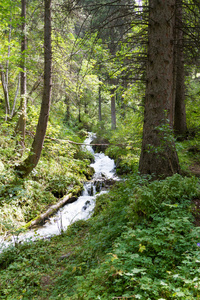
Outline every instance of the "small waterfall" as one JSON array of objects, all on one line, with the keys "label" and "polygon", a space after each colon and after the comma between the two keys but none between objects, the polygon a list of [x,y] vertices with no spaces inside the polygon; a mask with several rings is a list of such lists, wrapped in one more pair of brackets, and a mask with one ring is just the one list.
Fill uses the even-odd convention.
[{"label": "small waterfall", "polygon": [[27,232],[18,236],[13,236],[11,241],[7,242],[0,238],[0,250],[6,247],[11,244],[15,244],[16,242],[20,242],[42,238],[48,238],[54,235],[57,235],[66,230],[69,225],[78,220],[85,220],[89,218],[94,208],[95,204],[95,199],[97,195],[107,192],[104,190],[102,190],[105,180],[116,179],[115,174],[115,167],[114,160],[111,159],[103,153],[94,153],[94,152],[91,146],[89,146],[94,136],[90,133],[88,139],[87,137],[84,143],[87,144],[82,148],[86,149],[94,154],[94,162],[90,166],[94,168],[95,172],[91,181],[84,184],[84,188],[82,194],[75,202],[68,204],[63,207],[53,216],[42,226],[34,230],[30,230]]}]

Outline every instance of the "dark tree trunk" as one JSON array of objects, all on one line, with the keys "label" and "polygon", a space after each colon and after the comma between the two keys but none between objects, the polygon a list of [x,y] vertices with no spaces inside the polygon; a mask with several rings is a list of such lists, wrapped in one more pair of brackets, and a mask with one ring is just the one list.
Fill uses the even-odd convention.
[{"label": "dark tree trunk", "polygon": [[79,102],[78,113],[78,120],[80,124],[81,122],[81,104]]},{"label": "dark tree trunk", "polygon": [[85,114],[88,114],[88,103],[86,101],[84,104],[84,110]]},{"label": "dark tree trunk", "polygon": [[176,32],[175,30],[176,36],[175,35],[176,45],[175,56],[176,80],[175,98],[174,117],[174,131],[177,136],[181,136],[183,139],[187,130],[186,118],[185,103],[185,80],[184,63],[183,42],[182,20],[182,0],[178,0],[177,2],[176,13]]},{"label": "dark tree trunk", "polygon": [[173,40],[174,36],[175,16],[175,0],[162,1],[154,0],[150,0],[149,26],[148,37],[149,38],[148,45],[147,79],[146,90],[144,119],[142,148],[139,165],[139,170],[141,174],[150,174],[154,176],[154,178],[171,176],[175,173],[179,172],[179,164],[174,142],[171,135],[171,131],[173,124],[174,83],[173,67],[174,59],[174,45]]},{"label": "dark tree trunk", "polygon": [[27,46],[26,29],[26,0],[21,0],[21,8],[22,26],[22,30],[21,51],[21,70],[22,68],[21,75],[21,95],[20,112],[20,116],[19,118],[17,130],[20,135],[20,139],[19,143],[21,148],[20,151],[22,156],[25,146],[25,140],[26,120],[26,50]]},{"label": "dark tree trunk", "polygon": [[68,95],[66,95],[65,100],[66,105],[66,109],[65,120],[67,124],[69,124],[70,118],[70,97],[69,99]]},{"label": "dark tree trunk", "polygon": [[36,166],[40,158],[42,150],[46,132],[48,122],[49,114],[51,100],[52,72],[52,61],[51,38],[51,0],[45,0],[44,32],[44,60],[45,58],[44,67],[44,88],[40,114],[36,130],[35,138],[34,139],[30,153],[27,159],[20,165],[16,167],[17,172],[23,177],[27,176]]},{"label": "dark tree trunk", "polygon": [[10,106],[9,99],[8,84],[7,85],[5,74],[3,70],[3,66],[1,65],[0,64],[1,72],[1,79],[2,85],[5,101],[5,118],[7,121],[7,115],[11,114],[10,113]]},{"label": "dark tree trunk", "polygon": [[98,98],[98,108],[99,108],[98,112],[99,118],[99,122],[103,121],[102,120],[102,114],[101,105],[102,101],[101,96],[101,89],[100,76],[99,78],[99,83]]},{"label": "dark tree trunk", "polygon": [[111,129],[114,130],[116,129],[116,100],[115,102],[116,94],[116,90],[115,88],[111,90]]}]

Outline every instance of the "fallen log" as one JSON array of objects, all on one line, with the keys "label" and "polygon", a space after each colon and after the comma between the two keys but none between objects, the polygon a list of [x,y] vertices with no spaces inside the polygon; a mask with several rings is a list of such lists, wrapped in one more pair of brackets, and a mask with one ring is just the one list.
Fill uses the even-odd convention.
[{"label": "fallen log", "polygon": [[69,140],[59,139],[53,138],[46,136],[46,140],[50,139],[50,140],[62,143],[68,143],[76,145],[85,146],[114,146],[125,147],[129,146],[129,144],[123,143],[118,144],[106,143],[92,143],[88,144],[84,143],[80,143]]},{"label": "fallen log", "polygon": [[108,146],[111,145],[107,143],[105,144],[97,144],[89,143],[91,144],[81,143],[75,142],[70,140],[58,139],[47,136],[46,135],[46,139],[50,139],[50,140],[62,143],[68,143],[76,145],[92,146],[99,146],[103,145]]},{"label": "fallen log", "polygon": [[27,228],[31,228],[42,223],[52,215],[60,208],[64,206],[65,204],[70,203],[74,203],[72,202],[76,201],[77,197],[73,196],[72,192],[64,197],[57,203],[51,206],[46,212],[41,214],[38,216],[33,220],[29,222],[26,226]]}]

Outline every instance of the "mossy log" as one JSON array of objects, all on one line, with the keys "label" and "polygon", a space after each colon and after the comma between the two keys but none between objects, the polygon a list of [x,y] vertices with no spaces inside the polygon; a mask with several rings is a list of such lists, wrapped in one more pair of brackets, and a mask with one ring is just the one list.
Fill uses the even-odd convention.
[{"label": "mossy log", "polygon": [[59,209],[68,203],[72,203],[72,202],[76,201],[77,197],[73,196],[73,194],[71,193],[65,196],[57,203],[48,208],[48,210],[44,213],[43,213],[38,216],[33,220],[31,221],[26,225],[24,226],[27,228],[31,228],[42,223],[51,216]]}]

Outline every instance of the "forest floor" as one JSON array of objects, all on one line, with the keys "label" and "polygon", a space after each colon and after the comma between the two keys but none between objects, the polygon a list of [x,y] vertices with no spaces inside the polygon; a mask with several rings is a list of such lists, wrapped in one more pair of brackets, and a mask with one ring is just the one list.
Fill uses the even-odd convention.
[{"label": "forest floor", "polygon": [[196,164],[192,164],[189,168],[190,173],[191,171],[191,174],[197,177],[200,177],[200,164],[198,163],[194,163]]},{"label": "forest floor", "polygon": [[[195,218],[194,222],[195,226],[200,226],[200,199],[194,199],[193,198],[192,203],[194,206],[193,210],[193,214]],[[200,177],[200,165],[199,163],[196,163],[192,164],[189,168],[190,171],[193,176]]]},{"label": "forest floor", "polygon": [[[180,164],[183,171],[182,176],[178,174],[160,181],[151,182],[135,173],[136,163],[135,156],[125,155],[119,148],[115,148],[115,159],[121,155],[121,165],[125,180],[114,184],[109,193],[103,194],[97,198],[94,214],[88,221],[78,221],[68,227],[67,231],[50,239],[21,244],[7,250],[0,254],[0,299],[12,300],[16,299],[59,300],[84,300],[99,299],[103,300],[122,299],[122,295],[142,299],[196,299],[200,294],[200,285],[196,281],[200,274],[200,270],[196,263],[200,261],[199,243],[200,239],[200,193],[199,189],[200,167],[200,156],[195,152],[188,151],[190,146],[188,140],[180,152]],[[89,180],[92,175],[88,166],[92,158],[90,154],[80,150],[79,145],[65,144],[45,144],[45,151],[36,174],[19,186],[6,175],[6,182],[3,181],[2,198],[7,200],[6,213],[11,215],[9,207],[21,198],[20,206],[29,204],[30,208],[25,206],[28,221],[41,209],[41,205],[48,206],[47,200],[51,194],[52,201],[56,201],[55,194],[65,192],[66,181],[70,185],[80,183],[84,180]],[[75,143],[81,143],[83,138],[75,139]],[[10,188],[14,190],[12,198],[10,196]],[[7,182],[16,184],[8,186]],[[14,192],[18,193],[16,198]],[[70,135],[67,139],[72,139]]]},{"label": "forest floor", "polygon": [[200,199],[194,199],[192,200],[193,208],[193,214],[195,218],[194,222],[195,226],[200,226]]},{"label": "forest floor", "polygon": [[[196,198],[192,200],[193,208],[193,214],[195,219],[194,222],[195,226],[200,226],[200,199]],[[195,163],[190,166],[189,165],[189,170],[191,174],[192,175],[198,177],[200,177],[200,163],[197,162]]]}]

